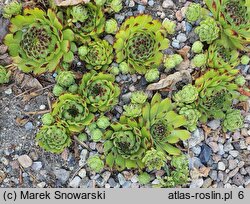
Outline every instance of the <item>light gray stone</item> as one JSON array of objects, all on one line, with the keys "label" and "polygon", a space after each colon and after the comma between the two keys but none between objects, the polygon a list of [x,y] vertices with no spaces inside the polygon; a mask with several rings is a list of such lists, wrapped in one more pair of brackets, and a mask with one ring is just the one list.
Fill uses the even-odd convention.
[{"label": "light gray stone", "polygon": [[219,128],[220,126],[220,120],[211,120],[213,121],[209,121],[207,125],[213,130],[215,130]]},{"label": "light gray stone", "polygon": [[70,187],[74,188],[78,188],[81,181],[81,178],[78,176],[76,176],[69,184]]},{"label": "light gray stone", "polygon": [[66,169],[56,169],[58,170],[54,170],[53,172],[58,180],[63,184],[65,184],[69,178],[70,174],[70,172],[65,170]]},{"label": "light gray stone", "polygon": [[31,166],[33,162],[32,162],[31,158],[27,155],[22,155],[18,157],[18,161],[22,167],[27,168]]},{"label": "light gray stone", "polygon": [[194,181],[193,179],[190,185],[190,188],[198,188],[202,187],[203,183],[204,183],[203,179],[195,179]]},{"label": "light gray stone", "polygon": [[201,143],[204,139],[204,133],[202,129],[197,128],[194,132],[192,132],[191,136],[188,142],[189,142],[189,147],[191,148],[196,146],[196,145]]}]

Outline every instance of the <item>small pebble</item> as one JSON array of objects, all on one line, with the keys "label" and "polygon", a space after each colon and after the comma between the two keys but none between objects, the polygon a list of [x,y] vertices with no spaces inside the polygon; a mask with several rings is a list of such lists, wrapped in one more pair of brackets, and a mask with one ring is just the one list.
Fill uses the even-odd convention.
[{"label": "small pebble", "polygon": [[32,161],[30,157],[27,155],[22,155],[18,157],[18,161],[22,167],[27,168],[31,166],[32,165]]},{"label": "small pebble", "polygon": [[45,110],[46,106],[44,105],[40,105],[39,109],[41,110]]},{"label": "small pebble", "polygon": [[81,181],[81,178],[78,176],[76,176],[69,184],[70,187],[74,188],[78,188]]},{"label": "small pebble", "polygon": [[165,8],[173,8],[175,5],[172,0],[164,0],[162,4],[162,7]]}]

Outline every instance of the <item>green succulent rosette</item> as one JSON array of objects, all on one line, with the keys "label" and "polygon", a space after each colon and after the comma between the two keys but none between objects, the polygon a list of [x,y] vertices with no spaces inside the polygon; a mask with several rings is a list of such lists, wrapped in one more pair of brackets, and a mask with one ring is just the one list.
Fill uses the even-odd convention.
[{"label": "green succulent rosette", "polygon": [[54,12],[49,8],[46,14],[43,10],[37,8],[33,9],[25,9],[22,15],[18,15],[11,19],[11,24],[9,29],[10,33],[5,36],[4,42],[8,47],[10,54],[14,62],[18,67],[18,68],[24,72],[32,72],[35,74],[40,74],[48,71],[51,72],[57,68],[61,61],[70,62],[73,58],[73,54],[70,50],[71,41],[73,41],[74,37],[74,33],[69,29],[64,29],[62,24]]},{"label": "green succulent rosette", "polygon": [[156,185],[156,187],[169,188],[179,187],[183,185],[187,184],[190,179],[189,176],[189,166],[188,168],[189,161],[186,155],[179,155],[181,156],[173,157],[172,159],[170,165],[169,163],[168,171],[169,171],[168,175],[162,178],[158,177],[157,178],[160,182],[160,184]]},{"label": "green succulent rosette", "polygon": [[66,127],[72,132],[80,132],[88,125],[94,120],[94,116],[89,110],[87,106],[86,100],[87,99],[83,96],[72,94],[67,93],[60,96],[56,103],[53,106],[52,116],[57,117],[55,118],[59,121],[63,121],[64,122]]},{"label": "green succulent rosette", "polygon": [[0,85],[6,83],[8,83],[10,78],[11,72],[8,72],[7,69],[6,69],[2,66],[0,64]]},{"label": "green succulent rosette", "polygon": [[211,17],[207,17],[207,18],[201,21],[199,26],[197,27],[196,27],[195,31],[198,35],[200,39],[201,42],[208,42],[206,43],[210,44],[219,37],[219,33],[220,31],[219,26],[218,26],[216,21],[212,18]]},{"label": "green succulent rosette", "polygon": [[130,103],[132,104],[124,105],[123,108],[124,110],[123,115],[128,116],[126,117],[136,118],[140,116],[141,116],[142,112],[142,106],[140,104],[136,104]]},{"label": "green succulent rosette", "polygon": [[178,115],[173,109],[173,105],[168,98],[163,100],[160,95],[160,94],[156,93],[152,98],[151,103],[147,103],[144,107],[142,111],[142,117],[139,121],[142,128],[142,131],[150,137],[154,147],[157,151],[161,151],[165,154],[178,155],[182,152],[175,145],[177,142],[186,140],[190,137],[190,133],[186,130],[180,128],[185,125],[186,125],[187,121],[183,115]]},{"label": "green succulent rosette", "polygon": [[180,105],[181,104],[188,104],[192,103],[196,100],[198,99],[198,91],[196,87],[191,84],[187,84],[189,85],[185,85],[182,89],[182,90],[179,91],[173,95],[173,99],[176,103]]},{"label": "green succulent rosette", "polygon": [[122,4],[122,0],[106,0],[106,3],[104,4],[105,8],[106,11],[110,13],[114,12],[117,13],[123,8]]},{"label": "green succulent rosette", "polygon": [[142,160],[142,161],[145,165],[150,171],[155,170],[160,170],[166,163],[166,158],[163,152],[155,150],[156,149],[150,149],[152,150],[148,150],[145,155],[143,159]]},{"label": "green succulent rosette", "polygon": [[208,53],[208,58],[207,62],[208,66],[212,68],[217,69],[221,72],[228,71],[230,74],[235,75],[239,72],[236,68],[235,70],[234,68],[239,65],[240,61],[239,56],[239,52],[236,50],[232,50],[223,46],[219,44],[213,44],[209,46]]},{"label": "green succulent rosette", "polygon": [[87,3],[85,4],[81,4],[70,7],[67,10],[67,15],[70,20],[71,18],[71,22],[69,24],[73,31],[78,34],[85,39],[89,37],[94,37],[104,32],[105,20],[104,13],[103,15],[102,7],[96,5],[92,3]]},{"label": "green succulent rosette", "polygon": [[120,62],[126,61],[129,66],[132,73],[137,72],[140,74],[145,74],[147,70],[152,68],[156,68],[162,63],[163,59],[163,55],[161,51],[168,48],[169,44],[169,41],[166,37],[166,30],[164,30],[161,23],[157,20],[153,20],[151,16],[147,15],[140,15],[136,17],[131,17],[126,20],[122,25],[120,29],[116,35],[116,41],[114,46],[116,53],[116,59],[117,63],[122,63]]},{"label": "green succulent rosette", "polygon": [[190,105],[186,105],[184,106],[179,109],[179,113],[180,115],[184,115],[187,121],[187,124],[185,126],[188,130],[192,132],[196,129],[197,129],[197,125],[198,121],[201,116],[201,114],[197,109]]},{"label": "green succulent rosette", "polygon": [[20,14],[22,10],[22,4],[17,1],[13,1],[3,7],[3,17],[6,18],[10,18],[14,15]]},{"label": "green succulent rosette", "polygon": [[68,88],[72,85],[75,84],[75,76],[73,72],[71,71],[64,71],[60,72],[56,77],[56,80],[57,84],[61,86],[62,87]]},{"label": "green succulent rosette", "polygon": [[247,50],[246,45],[250,44],[250,9],[250,5],[249,0],[222,0],[224,1],[218,0],[205,0],[206,5],[212,13],[215,19],[220,23],[221,27],[221,40],[223,41],[223,45],[233,49]]},{"label": "green succulent rosette", "polygon": [[244,125],[244,120],[242,115],[241,114],[240,110],[232,109],[228,111],[225,118],[223,122],[223,129],[225,133],[227,130],[232,131],[236,130],[243,127]]},{"label": "green succulent rosette", "polygon": [[131,98],[131,103],[136,104],[144,104],[146,101],[148,97],[148,95],[142,91],[136,91],[132,93]]},{"label": "green succulent rosette", "polygon": [[94,156],[89,157],[87,161],[87,165],[89,166],[91,170],[98,173],[102,171],[104,167],[104,163],[100,158],[98,155],[94,155]]},{"label": "green succulent rosette", "polygon": [[71,143],[71,139],[69,133],[65,127],[61,124],[59,123],[55,123],[57,124],[51,125],[49,126],[45,125],[40,129],[36,136],[36,140],[38,141],[39,146],[43,148],[43,149],[52,153],[58,153],[58,154],[63,152],[65,148],[69,147]]},{"label": "green succulent rosette", "polygon": [[101,70],[106,70],[112,62],[114,57],[113,53],[113,49],[111,45],[105,40],[96,40],[89,43],[88,44],[88,52],[85,56],[81,57],[80,58],[86,62],[86,68],[91,70],[93,69],[98,70],[103,69]]},{"label": "green succulent rosette", "polygon": [[187,9],[185,13],[186,18],[189,22],[193,22],[198,20],[201,16],[202,9],[200,4],[196,3],[191,3],[187,8]]},{"label": "green succulent rosette", "polygon": [[123,116],[122,116],[119,123],[115,123],[111,124],[111,129],[106,132],[104,138],[106,140],[104,143],[104,153],[106,157],[106,163],[109,167],[114,168],[120,171],[126,168],[130,169],[133,168],[143,168],[144,166],[142,159],[147,149],[151,146],[150,137],[141,130],[139,124],[135,120],[129,119]]},{"label": "green succulent rosette", "polygon": [[196,101],[197,109],[202,113],[201,121],[206,122],[208,118],[221,119],[225,117],[225,111],[231,108],[232,104],[232,100],[237,97],[237,90],[238,86],[233,81],[235,77],[227,73],[221,73],[215,70],[210,70],[200,77],[196,79],[195,84],[199,92],[199,100]]},{"label": "green succulent rosette", "polygon": [[92,71],[83,75],[81,83],[79,89],[79,93],[86,97],[86,101],[89,106],[90,110],[95,112],[96,110],[103,112],[110,110],[115,105],[118,103],[118,98],[120,94],[120,89],[116,83],[113,81],[115,81],[115,77],[114,76],[110,74],[98,73],[96,71],[92,70]]}]

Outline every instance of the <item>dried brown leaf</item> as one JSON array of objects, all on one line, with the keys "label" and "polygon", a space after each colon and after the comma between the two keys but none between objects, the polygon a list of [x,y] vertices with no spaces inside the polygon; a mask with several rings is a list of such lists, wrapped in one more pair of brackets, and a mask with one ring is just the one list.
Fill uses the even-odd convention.
[{"label": "dried brown leaf", "polygon": [[177,51],[182,57],[183,57],[184,61],[188,60],[188,52],[190,51],[190,47],[188,46],[184,46],[182,49]]},{"label": "dried brown leaf", "polygon": [[38,89],[42,89],[43,87],[39,81],[35,78],[32,76],[28,74],[22,73],[21,71],[17,70],[13,73],[13,77],[16,83],[16,85],[20,86],[20,88],[27,89],[34,89],[32,90]]},{"label": "dried brown leaf", "polygon": [[197,179],[203,177],[207,177],[209,173],[211,168],[210,167],[206,167],[204,166],[200,168],[199,169],[195,168],[194,169],[190,171],[190,175],[192,179]]},{"label": "dried brown leaf", "polygon": [[16,120],[15,120],[17,124],[17,125],[22,126],[26,124],[29,120],[27,119],[20,118],[16,118]]},{"label": "dried brown leaf", "polygon": [[178,82],[183,80],[187,78],[190,83],[192,82],[192,79],[190,73],[186,70],[181,70],[183,71],[176,72],[173,74],[169,75],[165,78],[160,80],[159,82],[151,84],[147,87],[147,90],[158,90],[166,88],[170,86],[172,87],[173,86]]},{"label": "dried brown leaf", "polygon": [[91,1],[89,0],[54,0],[55,4],[58,6],[63,6],[76,5],[82,3],[87,3]]},{"label": "dried brown leaf", "polygon": [[202,126],[202,127],[204,131],[205,137],[207,137],[211,132],[211,128],[207,127],[209,126],[203,125]]},{"label": "dried brown leaf", "polygon": [[241,102],[236,105],[236,107],[241,108],[246,112],[250,111],[249,110],[249,103],[245,101]]}]

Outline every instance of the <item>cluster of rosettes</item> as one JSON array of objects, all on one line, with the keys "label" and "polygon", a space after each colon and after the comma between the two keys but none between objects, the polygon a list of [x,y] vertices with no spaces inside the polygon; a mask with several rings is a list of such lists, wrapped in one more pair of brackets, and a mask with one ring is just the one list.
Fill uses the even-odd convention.
[{"label": "cluster of rosettes", "polygon": [[228,72],[221,73],[221,72],[212,69],[203,74],[202,76],[196,79],[194,86],[190,84],[185,86],[172,97],[176,102],[180,114],[184,115],[188,122],[186,126],[190,131],[194,131],[196,128],[198,120],[205,122],[209,119],[219,119],[223,120],[223,131],[228,131],[226,130],[232,131],[242,127],[243,119],[239,110],[233,109],[233,100],[236,99],[241,100],[240,95],[237,91],[238,86],[233,80],[236,78]]},{"label": "cluster of rosettes", "polygon": [[180,155],[181,151],[174,145],[189,138],[190,133],[182,127],[186,125],[185,117],[174,112],[173,107],[170,100],[161,98],[160,94],[155,94],[150,103],[146,102],[146,98],[139,92],[132,96],[131,100],[132,104],[142,104],[142,112],[132,117],[127,113],[121,116],[119,123],[112,123],[105,133],[104,153],[106,156],[106,162],[111,168],[115,168],[119,170],[122,170],[126,168],[142,168],[146,167],[150,170],[158,170],[165,166],[167,162],[167,157],[170,156]]}]

